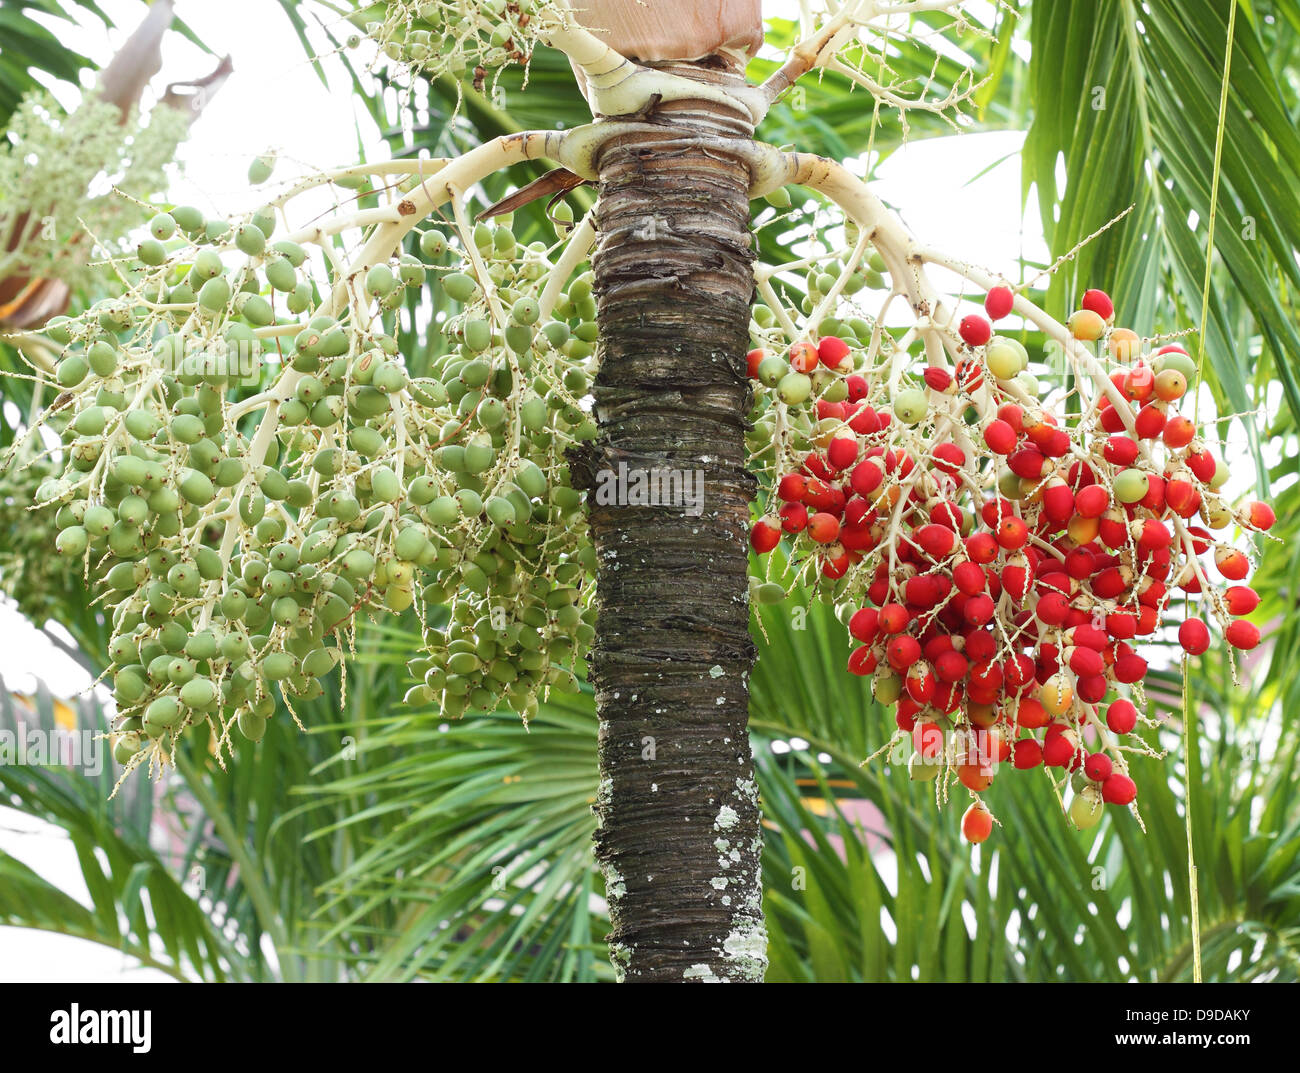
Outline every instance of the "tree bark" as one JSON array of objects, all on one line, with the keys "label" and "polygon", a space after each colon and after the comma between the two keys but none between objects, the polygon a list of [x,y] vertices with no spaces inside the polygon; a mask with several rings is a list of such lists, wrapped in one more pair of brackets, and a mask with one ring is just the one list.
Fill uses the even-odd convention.
[{"label": "tree bark", "polygon": [[[760,875],[761,829],[748,729],[748,679],[755,653],[748,631],[748,528],[754,481],[745,468],[744,430],[751,397],[745,364],[753,284],[747,167],[739,157],[692,142],[701,135],[752,139],[748,119],[712,103],[679,102],[656,110],[652,120],[663,130],[611,142],[599,161],[598,244],[593,256],[599,325],[598,369],[593,388],[600,438],[573,457],[575,483],[588,486],[591,529],[598,557],[598,624],[589,666],[600,718],[596,851],[605,876],[613,929],[609,937],[612,961],[626,981],[760,981],[766,966]],[[637,475],[655,472],[702,484],[702,508],[635,503]],[[740,76],[707,64],[679,64],[674,72],[717,83]],[[627,480],[612,501],[607,492],[622,463]]]}]

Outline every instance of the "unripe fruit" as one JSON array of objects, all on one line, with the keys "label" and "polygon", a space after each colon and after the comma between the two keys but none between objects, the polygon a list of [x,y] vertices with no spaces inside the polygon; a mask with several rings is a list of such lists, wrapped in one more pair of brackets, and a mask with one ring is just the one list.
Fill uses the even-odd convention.
[{"label": "unripe fruit", "polygon": [[1119,362],[1127,363],[1135,360],[1141,355],[1141,341],[1136,332],[1126,328],[1119,328],[1112,331],[1108,339],[1108,348],[1112,356]]},{"label": "unripe fruit", "polygon": [[1073,700],[1073,691],[1065,675],[1057,674],[1052,676],[1039,687],[1038,694],[1039,700],[1047,714],[1054,717],[1061,716],[1070,710]]},{"label": "unripe fruit", "polygon": [[790,372],[781,379],[776,387],[782,402],[789,406],[796,406],[807,400],[812,390],[812,382],[808,376],[799,372]]},{"label": "unripe fruit", "polygon": [[941,762],[935,759],[925,757],[920,752],[914,752],[908,761],[908,770],[909,778],[913,781],[931,781],[937,777],[943,766]]},{"label": "unripe fruit", "polygon": [[1093,310],[1081,309],[1071,314],[1067,321],[1067,328],[1075,339],[1086,342],[1091,342],[1101,338],[1105,331],[1105,320]]},{"label": "unripe fruit", "polygon": [[986,351],[985,360],[989,371],[999,380],[1011,380],[1023,369],[1021,351],[1009,340],[997,338],[990,343]]},{"label": "unripe fruit", "polygon": [[1103,813],[1102,802],[1102,792],[1093,787],[1085,787],[1073,797],[1068,809],[1070,820],[1078,830],[1087,830],[1099,823]]},{"label": "unripe fruit", "polygon": [[1121,503],[1132,504],[1141,501],[1148,493],[1150,486],[1148,475],[1140,470],[1134,469],[1126,469],[1115,478],[1114,489],[1116,497]]},{"label": "unripe fruit", "polygon": [[893,402],[893,411],[900,421],[908,425],[914,425],[924,418],[928,410],[928,401],[924,393],[918,389],[904,389],[898,393]]},{"label": "unripe fruit", "polygon": [[1162,371],[1156,375],[1154,385],[1154,392],[1157,398],[1166,401],[1175,401],[1183,397],[1187,390],[1188,384],[1187,379],[1180,370],[1170,368]]}]

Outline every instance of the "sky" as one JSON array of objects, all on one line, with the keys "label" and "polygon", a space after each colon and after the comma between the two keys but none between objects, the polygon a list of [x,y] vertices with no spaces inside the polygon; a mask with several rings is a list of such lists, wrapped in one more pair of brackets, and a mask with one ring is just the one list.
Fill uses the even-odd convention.
[{"label": "sky", "polygon": [[[280,6],[268,0],[178,0],[177,13],[216,55],[230,54],[235,72],[193,125],[168,192],[174,203],[191,203],[212,214],[241,212],[260,203],[245,180],[250,159],[269,148],[281,154],[277,181],[294,172],[355,162],[359,137],[369,159],[383,158],[384,144],[363,106],[351,97],[338,58],[329,59],[334,89],[327,89],[313,70]],[[1013,271],[1019,256],[1041,261],[1047,257],[1034,206],[1021,213],[1018,151],[1024,136],[1016,131],[957,135],[909,144],[892,155],[879,170],[875,191],[896,208],[921,241],[936,243],[958,259]],[[155,971],[134,968],[120,954],[64,937],[0,928],[0,980],[62,979],[105,980],[166,978]],[[10,608],[0,603],[0,674],[11,690],[31,691],[38,676],[57,694],[67,696],[91,685],[88,675]],[[0,808],[0,847],[89,905],[72,846],[57,832],[8,809]],[[93,20],[65,43],[103,64],[147,10],[141,0],[99,0],[118,28],[107,33]],[[174,32],[163,45],[163,68],[153,87],[203,76],[215,65],[214,58]],[[72,105],[75,94],[63,93],[63,104]],[[768,13],[791,4],[766,4]],[[303,4],[304,13],[323,9]]]}]

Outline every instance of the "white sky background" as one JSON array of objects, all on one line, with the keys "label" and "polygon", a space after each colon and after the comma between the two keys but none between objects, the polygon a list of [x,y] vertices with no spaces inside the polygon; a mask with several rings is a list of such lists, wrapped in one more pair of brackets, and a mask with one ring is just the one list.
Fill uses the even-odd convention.
[{"label": "white sky background", "polygon": [[[301,172],[355,162],[358,125],[368,159],[380,159],[387,151],[363,105],[353,99],[340,60],[332,59],[334,91],[324,88],[279,5],[268,0],[179,0],[176,12],[217,55],[231,54],[235,71],[195,123],[180,155],[178,172],[168,192],[173,202],[194,204],[210,214],[231,214],[255,207],[261,199],[248,189],[246,174],[250,158],[267,149],[280,151],[276,183]],[[881,167],[874,190],[899,211],[918,238],[939,244],[957,258],[1013,273],[1020,256],[1041,262],[1047,257],[1034,204],[1021,217],[1019,151],[1022,133],[994,132],[920,141],[895,152]],[[83,941],[0,927],[0,981],[166,979],[154,970],[133,969],[122,955]],[[11,689],[30,691],[39,675],[56,695],[69,695],[89,686],[89,676],[9,607],[0,604],[0,674]],[[58,832],[11,810],[0,808],[0,847],[89,905],[72,846]],[[147,5],[139,0],[99,0],[119,27],[106,35],[97,21],[65,42],[102,66],[144,15]],[[157,92],[168,82],[191,80],[209,73],[216,61],[176,32],[163,43],[163,69],[152,85]],[[768,0],[768,13],[796,6]],[[75,104],[75,94],[62,93],[64,106]]]}]

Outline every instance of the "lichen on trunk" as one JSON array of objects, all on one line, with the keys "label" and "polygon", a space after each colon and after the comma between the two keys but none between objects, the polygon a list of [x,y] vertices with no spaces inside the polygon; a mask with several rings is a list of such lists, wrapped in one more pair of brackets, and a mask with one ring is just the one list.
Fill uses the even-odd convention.
[{"label": "lichen on trunk", "polygon": [[[594,267],[600,337],[594,395],[600,438],[573,455],[575,483],[588,486],[591,528],[598,556],[598,626],[590,664],[600,718],[597,854],[605,874],[613,928],[609,940],[615,966],[627,981],[761,980],[766,965],[760,882],[761,829],[748,732],[748,679],[755,653],[749,634],[747,534],[754,481],[745,468],[744,429],[751,398],[745,366],[753,282],[747,167],[739,155],[698,145],[698,137],[752,139],[747,119],[709,102],[675,102],[652,116],[661,129],[612,141],[602,149]],[[662,487],[703,487],[701,503],[649,504],[620,492],[613,474],[672,473]],[[674,72],[717,83],[740,77],[718,66],[678,64]]]}]

